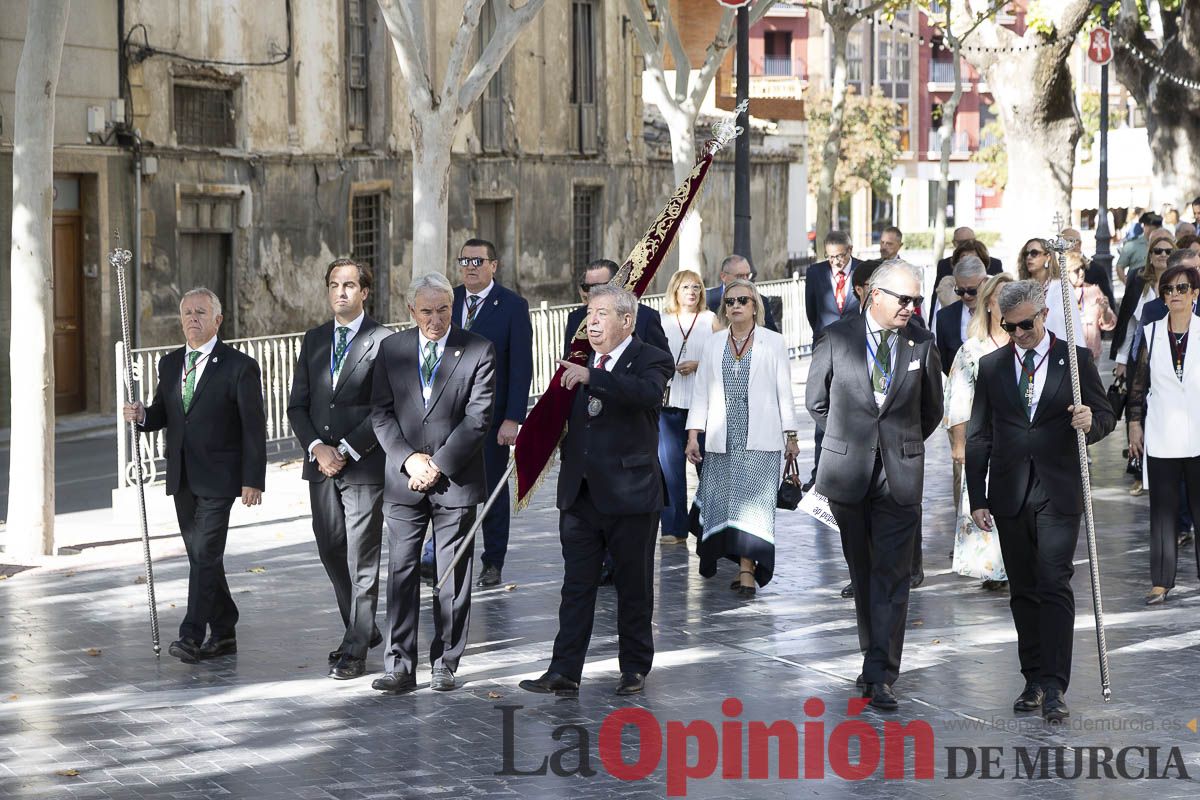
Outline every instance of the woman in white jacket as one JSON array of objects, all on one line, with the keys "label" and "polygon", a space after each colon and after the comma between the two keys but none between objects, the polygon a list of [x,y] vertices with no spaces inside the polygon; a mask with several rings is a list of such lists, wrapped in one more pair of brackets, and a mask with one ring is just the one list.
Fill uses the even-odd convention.
[{"label": "woman in white jacket", "polygon": [[[798,451],[789,358],[782,336],[762,326],[764,301],[752,283],[739,279],[727,283],[719,315],[729,330],[710,339],[705,346],[687,420],[688,437],[687,456],[694,465],[704,461],[696,502],[703,531],[697,550],[701,558],[700,575],[714,576],[718,559],[724,557],[739,563],[739,573],[731,588],[744,598],[754,596],[757,587],[770,582],[774,567],[774,531],[776,496],[781,477],[781,450],[794,458]],[[700,454],[699,433],[706,434],[705,455]]]}]

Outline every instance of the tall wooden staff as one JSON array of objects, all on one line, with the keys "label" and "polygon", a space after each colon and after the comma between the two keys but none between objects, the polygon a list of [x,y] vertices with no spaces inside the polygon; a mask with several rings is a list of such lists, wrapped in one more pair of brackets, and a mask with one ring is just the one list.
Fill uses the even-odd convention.
[{"label": "tall wooden staff", "polygon": [[[1088,457],[1085,431],[1076,429],[1078,455],[1081,472],[1092,597],[1094,607],[1101,685],[1104,701],[1109,702],[1112,696],[1104,622]],[[1076,407],[1082,404],[1078,358],[1076,346],[1075,316],[1071,309],[1074,300],[1066,271],[1065,252],[1073,245],[1057,233],[1047,240],[1048,248],[1056,253],[1060,274],[1059,280],[1062,296],[1073,398]],[[1054,219],[1055,231],[1061,231],[1063,218],[1057,213]]]},{"label": "tall wooden staff", "polygon": [[[153,572],[147,521],[141,442],[141,437],[135,422],[128,422],[128,429],[132,442],[133,462],[139,501],[139,510],[148,601],[150,614],[153,650],[157,658],[161,651]],[[116,275],[118,289],[123,341],[125,401],[132,404],[137,399],[134,393],[134,372],[131,354],[131,330],[125,271],[133,257],[131,252],[118,246],[109,255],[109,261]],[[119,234],[115,237],[119,245]]]}]

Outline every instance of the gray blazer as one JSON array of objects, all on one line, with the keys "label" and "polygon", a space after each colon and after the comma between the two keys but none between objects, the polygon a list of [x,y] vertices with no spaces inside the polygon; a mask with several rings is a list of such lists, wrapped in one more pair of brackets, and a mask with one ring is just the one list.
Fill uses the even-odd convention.
[{"label": "gray blazer", "polygon": [[[304,337],[294,373],[286,415],[304,452],[314,440],[335,447],[344,439],[360,458],[356,461],[351,457],[339,476],[351,484],[382,484],[384,477],[384,454],[380,448],[370,419],[373,369],[381,342],[394,333],[366,316],[346,355],[336,388],[332,382],[331,365],[334,331],[333,320],[309,330]],[[305,457],[303,471],[304,480],[319,482],[325,480],[315,461]]]},{"label": "gray blazer", "polygon": [[893,381],[883,405],[877,407],[867,366],[866,321],[861,315],[832,323],[814,349],[806,385],[806,405],[815,422],[825,430],[815,489],[833,501],[848,504],[861,502],[869,491],[877,450],[881,455],[890,494],[901,505],[920,504],[923,492],[924,442],[940,424],[943,416],[942,374],[939,356],[929,331],[910,322],[902,331],[893,349]]},{"label": "gray blazer", "polygon": [[[384,500],[405,505],[417,505],[426,495],[439,506],[453,508],[472,506],[486,499],[484,464],[481,453],[491,420],[495,385],[495,347],[487,339],[452,326],[446,335],[446,347],[432,384],[429,406],[424,405],[419,369],[419,332],[415,327],[395,334],[381,343],[374,374],[371,418],[376,436],[386,455]],[[428,453],[444,475],[427,494],[408,489],[409,476],[404,470],[404,462],[415,452]]]}]

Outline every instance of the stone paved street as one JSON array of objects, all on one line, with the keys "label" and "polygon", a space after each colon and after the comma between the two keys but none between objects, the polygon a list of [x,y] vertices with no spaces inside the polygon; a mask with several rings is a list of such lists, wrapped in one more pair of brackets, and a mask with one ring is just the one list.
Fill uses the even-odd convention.
[{"label": "stone paved street", "polygon": [[[644,696],[628,701],[611,695],[617,679],[614,593],[603,589],[583,688],[578,700],[557,700],[520,691],[516,684],[545,670],[554,638],[561,565],[551,482],[544,486],[531,509],[517,518],[503,588],[476,592],[460,690],[384,698],[368,688],[371,677],[342,683],[326,679],[325,655],[341,637],[333,595],[316,555],[295,465],[271,470],[264,513],[232,529],[226,566],[241,612],[238,655],[190,666],[151,654],[138,548],[98,548],[86,562],[64,558],[0,582],[0,798],[350,798],[393,797],[657,798],[668,794],[668,756],[697,764],[697,743],[683,754],[676,722],[738,720],[744,737],[751,721],[791,720],[802,731],[800,780],[782,779],[774,745],[766,779],[713,776],[684,783],[689,798],[871,797],[1195,798],[1200,790],[1178,774],[1200,775],[1200,735],[1186,726],[1200,714],[1194,686],[1200,647],[1200,600],[1192,545],[1181,551],[1180,585],[1161,608],[1141,605],[1148,584],[1147,497],[1130,498],[1122,471],[1120,431],[1094,449],[1096,500],[1114,700],[1106,706],[1101,698],[1083,537],[1074,584],[1079,611],[1070,702],[1075,726],[1051,731],[1038,718],[1015,720],[1010,703],[1022,687],[1006,593],[984,593],[976,582],[948,572],[953,527],[948,446],[941,432],[930,439],[924,526],[927,581],[912,597],[897,715],[863,711],[858,727],[841,729],[860,664],[851,602],[838,597],[847,573],[835,535],[802,512],[781,512],[775,579],[748,603],[727,590],[735,569],[727,562],[709,582],[697,575],[698,558],[682,545],[661,547],[657,563],[655,667]],[[915,780],[911,742],[904,781],[885,779],[882,763],[863,783],[836,776],[809,721],[824,722],[824,737],[842,741],[851,729],[882,735],[885,720],[928,722],[936,741],[932,779]],[[644,780],[623,782],[601,761],[601,726],[607,715],[621,709],[645,709],[657,719],[664,746],[660,762],[647,746],[640,754],[654,768]],[[1069,779],[1086,747],[1133,748],[1128,770],[1150,769],[1148,747],[1159,747],[1156,770],[1162,773],[1175,746],[1181,758],[1167,780]],[[155,539],[158,596],[164,644],[174,638],[186,592],[186,564],[176,537]],[[583,735],[592,776],[497,775],[535,770],[546,756],[578,744]],[[1047,748],[1050,778],[1015,781],[1020,748]],[[970,778],[950,781],[948,748],[969,748],[978,762]],[[809,746],[824,765],[824,781],[804,778]],[[431,630],[428,589],[423,591],[422,649]],[[748,776],[749,759],[724,761],[726,774]],[[625,764],[635,764],[637,736],[626,728]],[[980,780],[988,757],[995,757],[1002,780]],[[574,748],[554,765],[574,771],[580,752]],[[508,706],[515,735],[506,746],[502,706]],[[742,713],[723,714],[725,698],[739,698]],[[371,652],[370,670],[381,671],[382,649]],[[965,772],[966,750],[956,750],[956,774]],[[1055,777],[1055,753],[1062,753],[1066,777]],[[850,738],[851,764],[858,763],[859,738]],[[806,361],[795,368],[800,399]],[[95,541],[120,539],[104,529]],[[800,440],[811,449],[811,425]]]}]

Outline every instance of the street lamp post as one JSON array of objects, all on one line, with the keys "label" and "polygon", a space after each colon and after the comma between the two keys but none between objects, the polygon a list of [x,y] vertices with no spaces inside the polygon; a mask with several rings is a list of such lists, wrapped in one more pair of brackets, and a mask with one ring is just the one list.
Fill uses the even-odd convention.
[{"label": "street lamp post", "polygon": [[[1098,218],[1096,228],[1096,251],[1093,259],[1101,269],[1107,273],[1111,273],[1112,260],[1111,247],[1112,232],[1108,223],[1108,139],[1109,117],[1109,61],[1111,61],[1111,38],[1109,39],[1110,57],[1101,66],[1100,90],[1099,135],[1100,139],[1098,193]],[[1101,25],[1107,27],[1109,7],[1114,0],[1091,0],[1101,8]]]},{"label": "street lamp post", "polygon": [[[736,124],[746,130],[746,134],[738,137],[735,144],[734,218],[734,252],[752,263],[750,221],[750,148],[749,115],[748,110],[737,117]],[[749,100],[749,4],[737,8],[736,79],[736,104]]]}]

